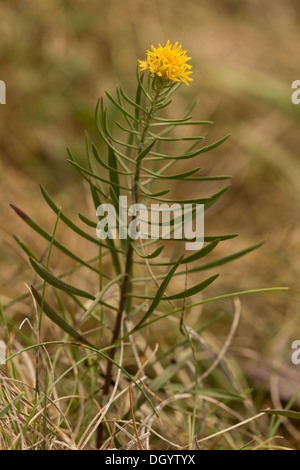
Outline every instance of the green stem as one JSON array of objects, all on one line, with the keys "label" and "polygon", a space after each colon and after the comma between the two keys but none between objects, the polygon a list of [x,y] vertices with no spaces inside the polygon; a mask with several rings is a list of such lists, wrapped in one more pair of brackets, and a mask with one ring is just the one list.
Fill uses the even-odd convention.
[{"label": "green stem", "polygon": [[[126,256],[124,279],[121,288],[120,297],[120,301],[115,323],[111,345],[115,343],[119,337],[120,333],[123,314],[126,309],[127,297],[130,288],[131,280],[131,274],[133,262],[133,255],[134,251],[131,243],[129,241]],[[145,123],[139,144],[139,152],[143,150],[145,146],[145,142],[151,121],[154,116],[156,105],[160,95],[160,90],[156,90],[152,101],[151,101],[149,110],[147,114]],[[113,360],[115,356],[117,348],[111,348],[109,355],[110,359],[107,364],[106,376],[103,391],[103,396],[108,395],[111,383],[112,383],[112,374]],[[141,166],[141,162],[137,162],[132,188],[132,200],[133,204],[138,203],[138,188]],[[102,440],[102,435],[100,436],[98,431],[97,444],[101,444]]]}]

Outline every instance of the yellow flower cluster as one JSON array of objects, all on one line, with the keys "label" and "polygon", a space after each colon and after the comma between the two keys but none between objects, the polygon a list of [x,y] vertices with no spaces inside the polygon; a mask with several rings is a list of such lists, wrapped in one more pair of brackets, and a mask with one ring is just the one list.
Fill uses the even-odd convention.
[{"label": "yellow flower cluster", "polygon": [[191,70],[192,66],[187,63],[191,58],[186,56],[186,51],[182,50],[182,47],[176,42],[173,46],[168,39],[165,47],[163,47],[159,44],[158,48],[151,47],[151,51],[147,50],[147,59],[143,61],[139,60],[139,66],[142,71],[148,69],[157,76],[167,83],[169,80],[178,81],[183,81],[187,86],[192,79],[189,75],[193,73]]}]

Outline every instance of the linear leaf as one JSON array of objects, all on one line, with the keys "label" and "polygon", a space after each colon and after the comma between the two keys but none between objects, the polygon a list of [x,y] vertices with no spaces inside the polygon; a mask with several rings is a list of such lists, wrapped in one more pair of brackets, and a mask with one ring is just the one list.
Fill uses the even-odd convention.
[{"label": "linear leaf", "polygon": [[[101,158],[99,154],[95,145],[96,144],[91,143],[92,150],[96,159],[101,166],[110,171],[114,171],[116,173],[123,175],[134,175],[134,172],[120,170],[115,167],[107,165]],[[111,148],[110,150],[112,151]]]},{"label": "linear leaf", "polygon": [[197,141],[197,142],[204,139],[206,137],[202,136],[198,136],[184,137],[167,137],[161,136],[158,134],[154,134],[156,133],[149,132],[149,134],[150,136],[155,138],[160,141],[173,142],[175,142],[180,141],[178,142],[185,141]]},{"label": "linear leaf", "polygon": [[211,198],[206,204],[205,202],[205,210],[207,210],[218,201],[219,198],[230,188],[230,184],[227,185],[220,189],[221,190],[214,194]]},{"label": "linear leaf", "polygon": [[188,298],[198,293],[203,290],[213,282],[220,275],[215,275],[198,284],[178,294],[172,295],[173,296],[164,297],[163,300],[175,300],[179,299]]},{"label": "linear leaf", "polygon": [[12,408],[13,406],[21,400],[25,393],[26,392],[22,392],[16,396],[11,402],[0,411],[0,419],[6,415]]},{"label": "linear leaf", "polygon": [[217,240],[215,239],[220,239],[220,241],[223,241],[232,239],[238,237],[239,235],[238,233],[234,233],[232,234],[219,235],[213,236],[204,236],[204,242],[209,242]]},{"label": "linear leaf", "polygon": [[107,92],[105,92],[110,101],[126,116],[135,121],[137,121],[136,120],[135,116],[128,112],[126,108],[125,108],[117,101],[106,91]]},{"label": "linear leaf", "polygon": [[243,256],[247,254],[256,249],[260,248],[265,242],[261,242],[259,243],[254,245],[248,248],[235,253],[230,255],[203,265],[195,268],[193,268],[188,272],[196,272],[204,270],[213,268],[224,264],[230,262]]},{"label": "linear leaf", "polygon": [[163,251],[164,247],[165,246],[162,246],[158,248],[151,254],[149,254],[147,255],[140,251],[136,246],[136,244],[132,243],[132,246],[134,250],[138,255],[140,257],[144,259],[152,259],[157,257]]},{"label": "linear leaf", "polygon": [[[130,104],[136,109],[143,112],[145,115],[147,112],[139,103],[134,101],[127,96],[122,87],[119,88],[122,97]],[[135,116],[136,119],[139,119],[137,118],[139,117]]]},{"label": "linear leaf", "polygon": [[197,260],[204,257],[210,253],[218,244],[220,240],[221,239],[217,239],[212,242],[195,253],[191,254],[193,255],[188,256],[183,259],[181,264],[186,264]]},{"label": "linear leaf", "polygon": [[[82,177],[83,179],[89,183],[90,183],[90,179],[81,171],[79,167],[75,167],[76,169]],[[67,148],[67,152],[70,158],[70,160],[68,161],[72,162],[77,163],[74,157],[69,148]]]},{"label": "linear leaf", "polygon": [[173,200],[155,197],[156,196],[151,196],[153,200],[154,199],[157,200],[163,203],[171,203],[192,204],[205,204],[205,209],[207,208],[213,203],[226,191],[230,188],[230,185],[225,185],[220,191],[209,197],[203,198],[192,199],[178,200]]},{"label": "linear leaf", "polygon": [[148,154],[155,144],[156,142],[155,138],[150,144],[149,144],[138,154],[136,162],[138,163]]},{"label": "linear leaf", "polygon": [[92,347],[94,346],[82,335],[64,320],[61,315],[58,314],[41,296],[32,285],[31,290],[33,295],[39,306],[43,305],[43,311],[48,317],[52,321],[57,325],[64,331],[72,337],[80,342],[88,345]]},{"label": "linear leaf", "polygon": [[[203,290],[215,280],[219,275],[215,275],[211,277],[200,283],[196,285],[191,288],[177,294],[170,296],[165,296],[161,299],[162,301],[177,300],[181,299],[188,298],[198,293]],[[150,296],[139,294],[130,294],[131,297],[142,299],[146,299],[150,300],[154,299],[154,296]]]},{"label": "linear leaf", "polygon": [[[107,144],[108,148],[112,148],[116,154],[118,156],[122,158],[118,161],[122,163],[122,159],[129,162],[136,165],[136,161],[128,157],[123,153],[116,149],[112,144],[109,138],[108,134],[108,130],[105,128],[106,124],[106,113],[103,109],[103,100],[101,99],[97,104],[95,112],[95,119],[97,127],[98,130],[105,143]],[[100,113],[102,114],[102,118],[100,118]]]},{"label": "linear leaf", "polygon": [[143,72],[140,76],[139,64],[137,63],[136,73],[138,82],[138,84],[141,90],[144,94],[150,103],[152,101],[151,97],[147,92],[144,87],[142,83],[144,75]]},{"label": "linear leaf", "polygon": [[132,333],[138,329],[142,328],[141,327],[149,317],[154,311],[162,299],[167,288],[176,270],[181,262],[182,258],[182,256],[174,265],[170,270],[164,280],[161,284],[157,292],[155,297],[152,302],[149,308],[143,317],[140,321],[134,328],[131,333]]},{"label": "linear leaf", "polygon": [[114,183],[114,187],[116,194],[116,195],[119,199],[120,193],[120,186],[119,177],[117,171],[117,161],[114,153],[112,149],[110,148],[109,147],[108,154],[108,159],[109,165],[111,169],[109,171],[110,178],[109,178],[111,183]]},{"label": "linear leaf", "polygon": [[[36,232],[42,236],[45,239],[51,243],[52,235],[47,232],[41,227],[36,223],[26,214],[20,209],[12,204],[10,205],[20,218]],[[86,262],[69,250],[61,243],[54,238],[53,243],[61,252],[65,254],[72,259],[78,262],[82,265],[95,272],[98,273],[98,270]]]},{"label": "linear leaf", "polygon": [[33,252],[27,244],[16,235],[13,235],[14,239],[16,240],[19,245],[28,256],[30,256],[38,261],[38,259],[39,259],[37,255],[33,253]]},{"label": "linear leaf", "polygon": [[[203,153],[209,152],[219,146],[230,137],[230,135],[226,135],[226,136],[211,144],[201,148],[189,153],[179,155],[171,156],[165,154],[161,154],[156,152],[151,152],[151,156],[152,154],[154,159],[164,159],[162,160],[168,159],[175,160],[190,159],[195,157]],[[146,159],[149,160],[153,158],[151,158]]]},{"label": "linear leaf", "polygon": [[[223,400],[236,401],[243,401],[247,399],[243,396],[233,392],[228,392],[220,389],[204,388],[199,388],[198,387],[197,392],[199,395],[206,396]],[[183,390],[185,386],[184,384],[183,384],[172,383],[164,385],[166,390],[170,390],[174,392],[179,392]],[[194,386],[193,388],[189,389],[190,392],[194,391]]]},{"label": "linear leaf", "polygon": [[187,121],[177,120],[179,121],[173,120],[171,123],[167,121],[165,122],[157,122],[150,124],[150,126],[155,127],[169,125],[175,126],[182,125],[209,125],[214,123],[211,121]]},{"label": "linear leaf", "polygon": [[139,182],[138,185],[142,192],[144,194],[150,198],[159,197],[167,194],[171,191],[169,189],[161,191],[157,193],[152,193],[148,191],[144,188],[143,184]]},{"label": "linear leaf", "polygon": [[[40,185],[41,191],[44,198],[49,206],[55,213],[56,214],[60,213],[60,219],[70,228],[76,233],[86,239],[96,244],[107,248],[107,245],[103,243],[98,239],[94,237],[93,237],[82,230],[78,227],[67,217],[65,215],[56,205],[50,196],[42,185]],[[122,250],[119,250],[115,248],[116,251],[122,252]]]},{"label": "linear leaf", "polygon": [[119,184],[106,179],[101,177],[93,172],[86,169],[74,161],[68,160],[74,167],[78,168],[82,172],[93,177],[94,178],[109,185],[111,185],[119,189],[124,189],[122,190],[130,191],[130,188],[120,185]]},{"label": "linear leaf", "polygon": [[[209,254],[216,247],[220,241],[220,239],[216,239],[198,251],[189,256],[186,257],[182,259],[181,264],[187,264],[191,262],[193,262],[202,258]],[[171,262],[150,262],[149,264],[152,266],[169,266],[175,264]]]},{"label": "linear leaf", "polygon": [[[110,251],[114,267],[116,274],[120,274],[122,271],[119,259],[118,252],[119,251],[115,246],[114,240],[109,238],[107,238],[107,244]],[[90,187],[93,200],[96,211],[101,202],[100,199],[95,187],[91,184]]]},{"label": "linear leaf", "polygon": [[[155,178],[162,179],[184,179],[187,177],[192,175],[200,170],[200,166],[199,168],[192,169],[178,174],[170,175],[162,175],[151,171],[151,170],[142,167],[141,169],[149,174]],[[147,178],[149,178],[148,175]]]},{"label": "linear leaf", "polygon": [[117,283],[124,277],[124,273],[120,273],[117,277],[113,279],[105,285],[105,286],[97,295],[94,301],[90,304],[88,308],[84,313],[81,319],[81,323],[86,320],[86,319],[98,305],[99,303],[104,304],[106,303],[102,301],[102,299],[105,294],[110,288],[113,285]]},{"label": "linear leaf", "polygon": [[80,219],[83,222],[88,226],[96,229],[97,225],[97,222],[94,221],[90,219],[83,214],[79,213],[78,215]]},{"label": "linear leaf", "polygon": [[155,117],[154,120],[157,121],[163,122],[169,124],[178,123],[178,122],[182,123],[188,121],[190,121],[192,118],[192,116],[187,116],[182,118],[176,119],[171,119],[159,117]]},{"label": "linear leaf", "polygon": [[287,418],[300,420],[300,412],[289,410],[270,409],[262,409],[261,412],[265,412],[267,414],[275,415],[285,417]]},{"label": "linear leaf", "polygon": [[[203,300],[195,303],[189,304],[185,306],[185,310],[196,307],[197,306],[216,301],[245,295],[261,293],[280,292],[290,290],[286,287],[277,287],[275,288],[267,288],[257,289],[246,291],[242,291],[223,295]],[[143,327],[146,327],[161,320],[163,318],[182,312],[182,307],[177,309],[166,313],[150,321],[143,325]],[[122,339],[124,339],[129,336],[130,336],[131,332],[130,332],[125,335]],[[141,328],[135,327],[134,332]]]}]

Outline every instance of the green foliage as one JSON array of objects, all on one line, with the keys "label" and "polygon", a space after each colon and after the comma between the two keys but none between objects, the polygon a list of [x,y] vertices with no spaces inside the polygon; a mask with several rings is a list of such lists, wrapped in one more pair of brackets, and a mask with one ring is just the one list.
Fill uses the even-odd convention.
[{"label": "green foliage", "polygon": [[[75,234],[82,243],[90,243],[95,249],[95,256],[87,261],[57,240],[55,230],[52,235],[16,206],[12,206],[18,216],[40,236],[48,242],[65,256],[78,264],[72,270],[59,273],[51,265],[50,252],[46,264],[26,243],[16,237],[17,242],[27,255],[35,272],[43,282],[37,286],[31,288],[31,292],[39,307],[40,320],[43,312],[66,335],[81,344],[71,343],[94,353],[82,360],[73,351],[76,367],[85,362],[89,362],[85,374],[90,376],[94,395],[109,403],[109,395],[114,383],[113,378],[115,369],[136,386],[139,395],[137,403],[147,402],[156,414],[156,408],[147,390],[115,358],[123,355],[124,340],[139,332],[144,334],[151,325],[172,315],[178,320],[178,330],[185,336],[182,344],[189,351],[174,365],[169,365],[158,378],[148,380],[147,387],[153,393],[163,389],[167,392],[182,389],[173,379],[192,357],[195,381],[191,388],[194,399],[190,412],[192,416],[192,434],[188,444],[192,448],[196,423],[198,394],[230,401],[244,401],[244,396],[232,387],[223,390],[204,387],[199,377],[198,334],[185,322],[184,313],[192,307],[212,301],[249,293],[243,292],[223,295],[189,303],[190,298],[209,288],[220,275],[214,272],[210,277],[203,277],[191,287],[186,286],[190,274],[216,268],[239,258],[260,247],[260,243],[228,255],[205,260],[217,252],[221,242],[234,238],[236,234],[204,236],[205,245],[193,253],[182,254],[185,239],[173,241],[162,237],[149,241],[124,239],[116,240],[109,238],[102,240],[96,237],[95,230],[98,221],[79,213],[79,218],[86,228],[82,229],[77,222],[71,220],[54,201],[42,185],[42,195],[51,211],[57,216],[57,221],[62,223]],[[106,108],[103,99],[99,100],[96,108],[95,119],[102,149],[106,145],[107,153],[99,152],[96,145],[86,135],[86,167],[79,163],[68,148],[69,163],[81,175],[89,186],[95,210],[102,203],[117,205],[120,196],[126,195],[133,204],[141,202],[148,207],[153,202],[176,204],[204,204],[206,212],[228,190],[229,185],[219,188],[217,192],[202,197],[179,199],[162,197],[172,193],[172,185],[182,181],[189,181],[202,191],[201,183],[209,181],[219,182],[231,178],[226,175],[207,176],[200,174],[199,157],[204,153],[210,152],[225,142],[229,136],[223,137],[212,143],[202,146],[201,128],[212,122],[194,120],[188,111],[182,118],[169,119],[164,111],[171,103],[171,98],[179,86],[175,82],[158,89],[150,74],[147,79],[137,71],[138,84],[135,98],[130,98],[122,88],[117,89],[115,97],[106,92],[110,108]],[[176,170],[176,164],[188,160],[194,162],[196,158],[196,166],[184,171]],[[195,136],[177,137],[178,129],[187,126],[193,127]],[[80,284],[82,268],[89,269],[89,290]],[[109,298],[104,298],[113,286],[118,286],[117,307]],[[109,112],[111,108],[118,117],[114,129],[110,129]],[[101,358],[101,375],[103,383],[99,390],[94,377],[99,371],[99,358]],[[101,332],[90,341],[85,333],[92,328]],[[71,273],[77,276],[76,285],[62,280]],[[173,282],[176,276],[183,276],[182,287],[179,291]],[[74,304],[79,311],[80,321],[70,314]],[[103,429],[98,428],[98,447],[103,441]],[[58,305],[54,306],[49,293],[50,288],[55,294]],[[186,146],[182,152],[174,151],[179,145]],[[170,185],[166,190],[161,186],[164,182]],[[117,221],[120,222],[120,214],[116,209]],[[28,346],[28,350],[39,346],[35,344]],[[117,127],[122,135],[115,136]],[[67,341],[56,344],[69,345]],[[104,358],[106,362],[106,368],[102,367]],[[19,394],[14,402],[21,399]],[[9,411],[9,406],[2,413]],[[196,216],[193,210],[192,219]]]}]

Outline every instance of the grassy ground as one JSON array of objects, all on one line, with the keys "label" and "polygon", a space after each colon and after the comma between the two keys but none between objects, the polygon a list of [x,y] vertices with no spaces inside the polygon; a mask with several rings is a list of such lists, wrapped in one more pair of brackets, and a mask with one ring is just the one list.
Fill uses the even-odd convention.
[{"label": "grassy ground", "polygon": [[[261,446],[299,448],[300,426],[294,421],[283,420],[279,426],[264,415],[237,428],[206,440],[210,436],[255,416],[262,407],[283,408],[294,395],[293,410],[300,407],[298,395],[299,367],[291,363],[291,343],[300,337],[300,325],[298,304],[300,169],[298,160],[300,107],[291,103],[291,83],[299,77],[297,47],[300,12],[298,2],[247,1],[199,2],[195,0],[159,2],[90,0],[35,2],[10,0],[1,4],[1,77],[7,84],[7,104],[0,108],[0,193],[1,259],[0,296],[3,306],[26,292],[35,277],[27,258],[11,235],[18,234],[41,258],[48,245],[16,217],[8,203],[15,203],[51,233],[56,220],[42,199],[38,184],[43,184],[66,213],[75,219],[79,211],[93,217],[93,210],[87,187],[67,162],[66,145],[83,163],[85,158],[84,137],[86,129],[101,148],[94,124],[94,110],[98,97],[120,85],[130,94],[134,94],[136,59],[144,59],[146,50],[153,44],[178,41],[192,58],[194,80],[190,87],[181,88],[174,101],[174,115],[180,115],[196,98],[199,102],[192,115],[197,119],[215,121],[207,136],[210,142],[230,132],[231,138],[211,155],[201,157],[202,173],[232,175],[231,188],[205,218],[205,233],[239,233],[239,237],[220,245],[218,256],[224,256],[264,240],[265,244],[258,250],[219,269],[220,277],[202,296],[209,297],[256,288],[289,286],[289,292],[259,294],[221,301],[195,308],[187,314],[187,319],[196,330],[218,315],[223,315],[204,332],[196,353],[201,375],[212,365],[211,350],[218,355],[225,344],[223,360],[204,381],[196,415],[193,411],[193,398],[189,391],[194,382],[191,353],[186,344],[173,347],[182,341],[175,319],[164,320],[158,331],[137,334],[138,353],[125,351],[124,365],[131,374],[141,373],[160,412],[160,421],[155,419],[147,405],[136,403],[137,389],[133,388],[133,399],[137,407],[136,418],[141,436],[143,446],[162,449],[194,447],[191,431],[195,416],[198,448],[238,449],[255,439],[248,447]],[[47,423],[42,423],[43,403],[37,403],[34,389],[36,352],[32,349],[15,358],[13,364],[1,368],[1,410],[15,399],[14,405],[1,417],[1,448],[45,446],[48,441],[50,448],[94,448],[94,418],[103,412],[96,393],[103,386],[94,372],[87,373],[80,361],[83,356],[75,349],[52,345],[43,351],[40,374],[41,388],[45,376],[51,375]],[[35,312],[31,297],[5,308],[0,334],[14,353],[35,341]],[[111,396],[111,411],[105,415],[108,436],[117,433],[115,441],[108,439],[103,446],[135,446],[128,380],[122,376],[116,394]],[[57,235],[61,241],[86,259],[94,255],[94,251],[59,224]],[[59,329],[44,318],[41,341],[66,340]],[[50,266],[58,273],[74,266],[53,249]],[[200,188],[182,183],[172,190],[178,196],[198,197]],[[81,272],[80,284],[83,289],[91,283],[87,272]],[[76,310],[66,313],[76,323]],[[29,318],[32,326],[27,322],[18,330],[24,318]],[[189,167],[182,163],[182,172]],[[72,371],[63,376],[70,366]]]}]

